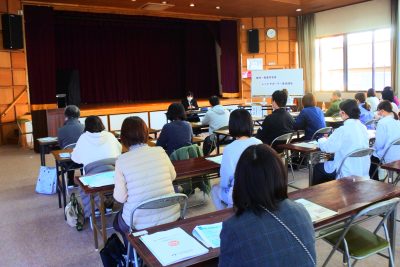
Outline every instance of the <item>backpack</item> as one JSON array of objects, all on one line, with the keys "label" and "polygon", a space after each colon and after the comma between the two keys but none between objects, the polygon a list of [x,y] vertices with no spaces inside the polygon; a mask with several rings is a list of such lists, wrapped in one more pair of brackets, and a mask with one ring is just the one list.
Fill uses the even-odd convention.
[{"label": "backpack", "polygon": [[42,194],[55,194],[56,192],[57,178],[57,171],[55,167],[51,167],[41,166],[39,172],[38,180],[37,180],[35,192]]},{"label": "backpack", "polygon": [[70,197],[70,202],[66,205],[65,209],[65,213],[67,224],[71,226],[72,227],[76,227],[77,230],[80,231],[83,229],[84,222],[84,218],[82,206],[79,202],[75,194],[76,193],[72,193]]},{"label": "backpack", "polygon": [[104,267],[125,267],[126,263],[124,255],[126,255],[127,251],[124,245],[118,237],[117,234],[113,233],[107,240],[104,247],[100,252],[100,256]]}]

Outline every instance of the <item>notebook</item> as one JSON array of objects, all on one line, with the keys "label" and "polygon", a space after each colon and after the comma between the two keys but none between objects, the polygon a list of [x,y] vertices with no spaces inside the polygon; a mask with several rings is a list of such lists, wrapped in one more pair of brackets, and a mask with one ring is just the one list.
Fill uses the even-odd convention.
[{"label": "notebook", "polygon": [[80,177],[80,181],[86,186],[92,187],[92,188],[96,187],[100,187],[114,184],[114,179],[115,171],[110,171],[108,172],[104,172],[93,175],[88,176],[84,176]]},{"label": "notebook", "polygon": [[199,225],[194,228],[192,234],[207,247],[215,248],[219,248],[220,246],[220,233],[222,229],[222,222],[217,223],[204,225]]}]

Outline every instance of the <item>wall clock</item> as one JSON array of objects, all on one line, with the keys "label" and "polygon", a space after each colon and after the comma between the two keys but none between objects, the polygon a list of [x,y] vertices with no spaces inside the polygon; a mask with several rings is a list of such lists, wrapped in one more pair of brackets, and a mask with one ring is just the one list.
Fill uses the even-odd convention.
[{"label": "wall clock", "polygon": [[272,28],[268,29],[266,31],[266,36],[270,39],[272,39],[276,37],[276,30]]}]

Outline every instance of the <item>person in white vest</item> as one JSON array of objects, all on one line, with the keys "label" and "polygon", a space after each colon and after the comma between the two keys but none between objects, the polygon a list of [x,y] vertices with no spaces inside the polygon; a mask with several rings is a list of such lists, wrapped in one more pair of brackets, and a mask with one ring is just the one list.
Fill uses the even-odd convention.
[{"label": "person in white vest", "polygon": [[[176,177],[176,172],[168,156],[162,147],[150,147],[147,145],[148,137],[148,130],[147,126],[143,120],[136,116],[132,116],[125,119],[122,125],[121,132],[121,142],[129,151],[118,157],[115,167],[115,186],[113,194],[115,200],[123,204],[123,209],[116,216],[114,222],[114,229],[122,235],[125,245],[127,245],[126,234],[129,230],[131,212],[142,202],[152,198],[174,193],[174,189],[172,182]],[[137,230],[174,221],[178,219],[180,215],[180,207],[179,204],[159,209],[136,210],[134,214],[132,227]]]}]

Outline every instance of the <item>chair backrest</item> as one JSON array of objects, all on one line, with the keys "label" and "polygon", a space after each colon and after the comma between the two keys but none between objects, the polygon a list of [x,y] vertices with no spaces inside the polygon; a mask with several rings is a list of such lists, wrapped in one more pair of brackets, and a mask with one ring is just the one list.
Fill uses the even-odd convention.
[{"label": "chair backrest", "polygon": [[339,112],[334,114],[330,117],[336,118],[340,117],[340,113]]},{"label": "chair backrest", "polygon": [[349,153],[345,156],[341,162],[337,171],[337,175],[336,176],[337,178],[341,177],[341,173],[344,162],[349,158],[359,158],[372,155],[374,149],[370,148],[364,148],[362,149],[357,149]]},{"label": "chair backrest", "polygon": [[400,138],[398,139],[397,139],[391,142],[390,144],[384,152],[382,157],[381,159],[381,163],[385,163],[385,160],[384,159],[386,155],[391,148],[391,147],[396,145],[400,145]]},{"label": "chair backrest", "polygon": [[179,204],[181,205],[180,219],[184,219],[186,213],[188,197],[184,194],[180,193],[172,193],[174,194],[170,194],[150,199],[147,200],[140,203],[136,208],[132,210],[130,218],[130,231],[132,231],[133,217],[136,210],[141,209],[159,209]]},{"label": "chair backrest", "polygon": [[324,127],[319,129],[315,132],[314,133],[312,136],[311,140],[314,140],[320,135],[328,134],[329,135],[332,133],[333,129],[332,127]]},{"label": "chair backrest", "polygon": [[73,143],[66,145],[63,149],[75,148],[76,144],[77,143]]},{"label": "chair backrest", "polygon": [[197,144],[193,144],[193,145],[182,147],[174,151],[170,156],[170,158],[172,161],[177,160],[184,160],[192,158],[202,157],[203,156],[203,152],[202,151]]},{"label": "chair backrest", "polygon": [[373,126],[371,125],[375,126],[377,124],[378,120],[376,119],[372,119],[368,121],[364,124],[367,126]]},{"label": "chair backrest", "polygon": [[286,133],[288,134],[284,134],[275,138],[271,143],[271,147],[273,147],[273,145],[277,142],[281,142],[287,144],[290,142],[293,136],[293,133]]},{"label": "chair backrest", "polygon": [[103,172],[111,171],[115,169],[115,166],[116,158],[108,158],[100,160],[91,163],[87,165],[84,167],[85,173],[85,175],[94,174],[100,173]]}]

